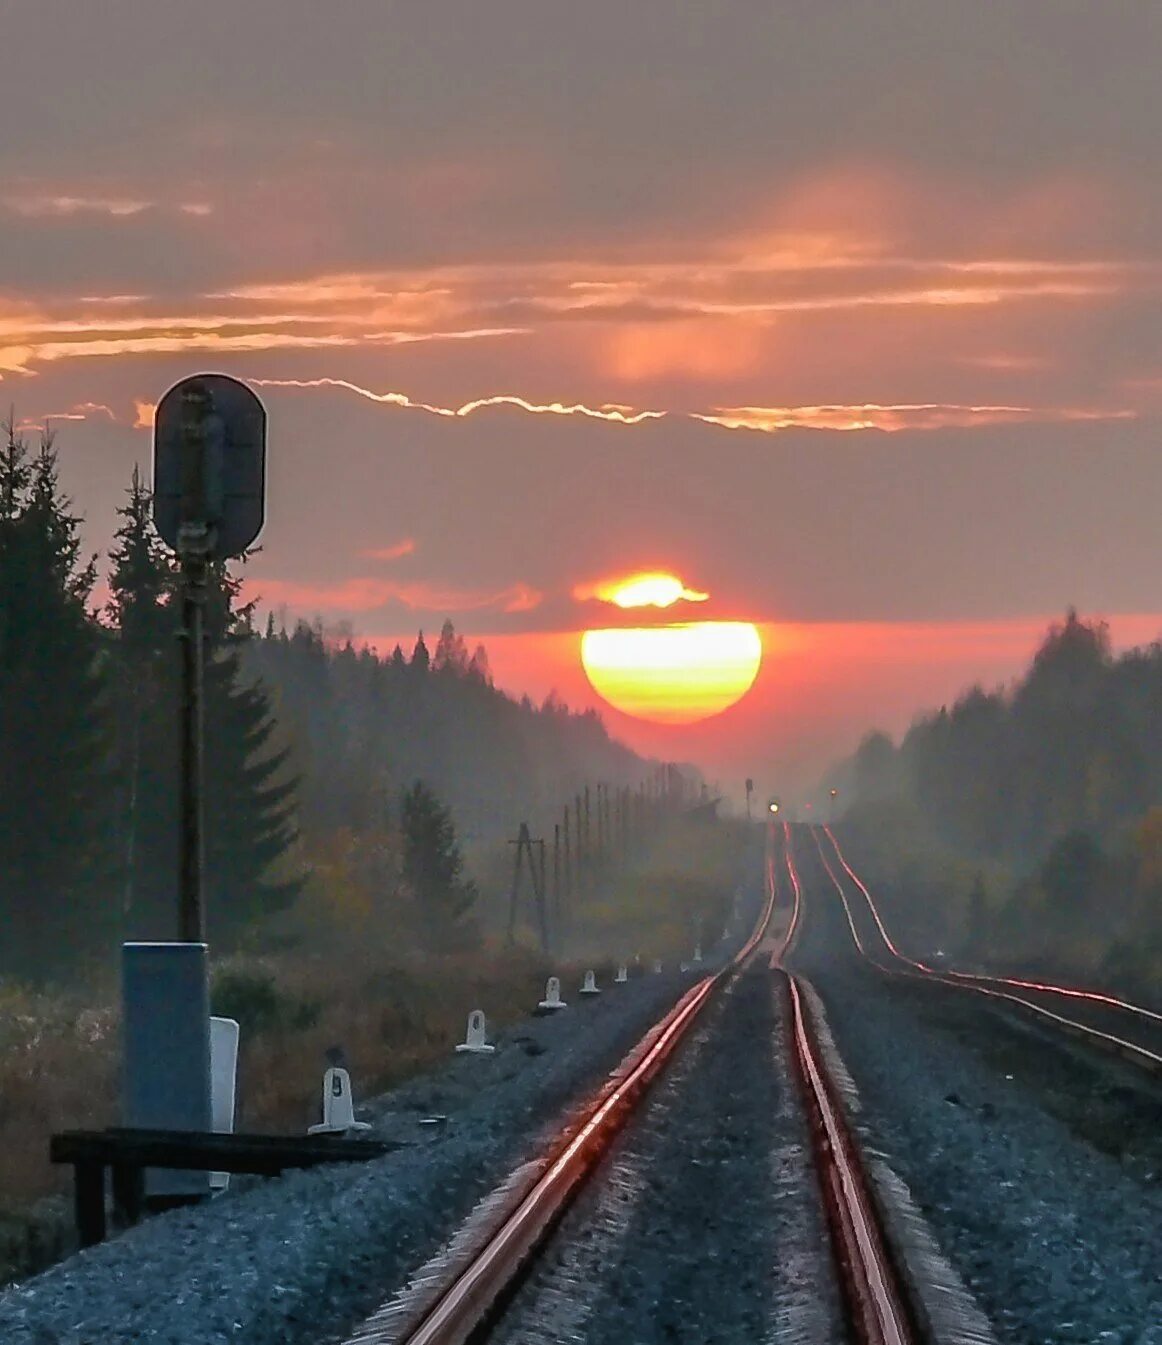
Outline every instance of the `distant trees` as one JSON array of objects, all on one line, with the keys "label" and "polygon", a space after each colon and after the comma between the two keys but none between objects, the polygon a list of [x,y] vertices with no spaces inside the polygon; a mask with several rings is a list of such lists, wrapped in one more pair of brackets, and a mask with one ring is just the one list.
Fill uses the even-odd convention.
[{"label": "distant trees", "polygon": [[1113,834],[1162,801],[1162,644],[1114,658],[1105,624],[1085,622],[1073,611],[1050,629],[1026,676],[1011,689],[989,692],[974,687],[952,706],[916,722],[897,750],[880,734],[865,740],[853,763],[859,796],[866,800],[890,794],[907,800],[946,840],[967,851],[1032,861],[1069,833]]},{"label": "distant trees", "polygon": [[486,652],[479,646],[469,658],[462,637],[448,620],[431,654],[421,634],[409,659],[397,644],[386,658],[301,622],[291,631],[276,631],[240,646],[242,661],[277,696],[279,728],[292,746],[292,763],[301,780],[301,820],[311,845],[338,828],[360,833],[382,827],[388,800],[420,778],[452,809],[461,837],[469,844],[507,834],[517,820],[555,819],[557,807],[590,780],[637,781],[642,763],[631,751],[611,739],[597,714],[571,712],[552,695],[539,707],[512,698],[492,685]]},{"label": "distant trees", "polygon": [[[205,843],[208,934],[217,948],[235,943],[294,898],[314,860],[320,889],[330,883],[348,904],[433,947],[466,936],[476,889],[465,877],[462,846],[500,837],[519,820],[555,819],[560,803],[595,778],[623,784],[640,776],[640,759],[610,738],[596,713],[572,713],[553,696],[540,708],[496,689],[482,645],[472,653],[449,619],[431,650],[421,632],[409,659],[397,644],[388,658],[307,625],[256,634],[236,576],[222,565],[212,570],[206,615],[205,713],[206,741]],[[136,470],[126,490],[109,559],[107,604],[94,611],[97,561],[81,554],[79,520],[59,486],[52,436],[30,445],[12,423],[0,428],[0,974],[65,975],[84,959],[111,958],[118,938],[173,938],[177,932],[180,622],[176,565],[153,531],[151,496]]]},{"label": "distant trees", "polygon": [[95,561],[82,558],[77,519],[60,489],[52,435],[45,433],[34,452],[9,420],[0,447],[0,919],[5,963],[35,972],[111,937],[116,907],[110,900],[109,794],[111,737],[106,716],[107,686],[100,633],[86,610],[96,577]]}]

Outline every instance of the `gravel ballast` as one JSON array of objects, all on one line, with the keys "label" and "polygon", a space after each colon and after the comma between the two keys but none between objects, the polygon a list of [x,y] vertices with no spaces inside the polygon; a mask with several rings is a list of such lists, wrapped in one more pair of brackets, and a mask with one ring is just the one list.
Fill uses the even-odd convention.
[{"label": "gravel ballast", "polygon": [[[1072,1049],[1006,1023],[968,994],[887,982],[843,949],[844,925],[828,880],[801,843],[795,849],[807,891],[807,917],[795,964],[812,978],[824,1001],[835,1038],[860,1094],[857,1130],[907,1184],[943,1250],[988,1316],[999,1340],[1028,1345],[1108,1342],[1112,1345],[1162,1345],[1162,1183],[1154,1165],[1113,1145],[1096,1146],[1094,1129],[1079,1123],[1090,1095],[1099,1096],[1105,1112],[1117,1102],[1124,1066],[1068,1056]],[[1127,1124],[1147,1105],[1139,1090],[1125,1093]],[[1068,1096],[1075,1098],[1074,1115],[1064,1105]]]},{"label": "gravel ballast", "polygon": [[837,1298],[801,1108],[783,1067],[783,1044],[771,973],[763,959],[713,1003],[580,1197],[501,1323],[497,1345],[533,1345],[546,1341],[574,1341],[594,1345],[660,1345],[664,1342],[830,1341],[844,1338],[836,1313]]},{"label": "gravel ballast", "polygon": [[[439,1247],[474,1204],[539,1147],[559,1123],[563,1110],[588,1094],[693,980],[692,974],[642,975],[588,999],[563,986],[570,1008],[551,1017],[533,1019],[498,1036],[494,1056],[453,1056],[436,1074],[412,1081],[367,1109],[378,1134],[409,1146],[365,1165],[342,1165],[299,1172],[202,1206],[157,1217],[0,1295],[0,1339],[7,1345],[118,1345],[122,1342],[216,1345],[223,1341],[287,1345],[339,1338]],[[435,1115],[447,1120],[421,1124]]]}]

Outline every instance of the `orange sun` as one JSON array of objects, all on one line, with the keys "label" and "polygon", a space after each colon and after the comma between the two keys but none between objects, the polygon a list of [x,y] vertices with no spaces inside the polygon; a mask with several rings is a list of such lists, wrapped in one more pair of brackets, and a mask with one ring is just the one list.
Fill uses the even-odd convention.
[{"label": "orange sun", "polygon": [[[613,707],[631,716],[665,724],[688,724],[719,714],[744,697],[755,681],[762,659],[762,642],[757,628],[749,622],[704,621],[631,628],[592,629],[583,633],[580,660],[594,690]],[[576,596],[596,597],[622,608],[667,607],[679,601],[705,601],[709,595],[686,589],[680,580],[668,574],[647,573],[577,589]]]}]

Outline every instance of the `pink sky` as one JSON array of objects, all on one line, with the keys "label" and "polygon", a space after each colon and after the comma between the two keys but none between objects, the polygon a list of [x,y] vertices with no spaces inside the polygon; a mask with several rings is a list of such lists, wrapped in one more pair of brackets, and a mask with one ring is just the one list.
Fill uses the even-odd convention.
[{"label": "pink sky", "polygon": [[[23,423],[57,425],[63,473],[95,549],[106,547],[133,462],[149,462],[151,407],[178,377],[213,367],[253,382],[270,412],[269,521],[248,582],[269,607],[375,635],[438,628],[445,616],[487,643],[501,684],[586,703],[573,635],[605,617],[575,591],[607,575],[666,568],[711,598],[699,618],[748,620],[796,637],[771,649],[753,694],[721,718],[668,736],[609,712],[610,726],[644,749],[702,760],[711,772],[811,776],[873,724],[903,727],[915,710],[1019,671],[1046,623],[1072,603],[1088,615],[1158,612],[1162,402],[1162,86],[1155,70],[1162,10],[1150,5],[924,3],[833,9],[814,0],[732,6],[436,0],[420,5],[203,0],[195,33],[182,6],[131,4],[124,16],[47,0],[5,19],[10,65],[0,89],[0,322],[0,391]],[[1152,637],[1155,617],[1114,616],[1119,640]]]}]

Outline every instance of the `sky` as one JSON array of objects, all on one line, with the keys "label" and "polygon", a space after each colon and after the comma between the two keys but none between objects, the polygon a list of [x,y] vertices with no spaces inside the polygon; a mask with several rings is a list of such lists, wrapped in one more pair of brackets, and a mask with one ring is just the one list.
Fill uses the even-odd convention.
[{"label": "sky", "polygon": [[652,725],[605,708],[610,729],[646,752],[700,762],[729,789],[749,774],[764,788],[805,785],[877,723],[895,731],[971,683],[1011,679],[1068,604],[1107,618],[1121,646],[1162,634],[1158,501],[1162,499],[1162,177],[1161,6],[1154,0],[891,0],[561,4],[551,0],[279,0],[6,1],[0,149],[0,396],[25,424],[57,427],[64,480],[100,550],[134,462],[149,463],[152,407],[176,378],[211,368],[252,382],[270,411],[268,523],[247,586],[265,608],[343,628],[384,648],[451,619],[488,648],[498,684],[539,697],[555,689],[573,705],[601,704],[579,666],[581,632],[627,621],[587,591],[607,577],[665,569],[708,599],[659,618],[755,622],[764,640],[755,687],[729,711],[695,725]]}]

